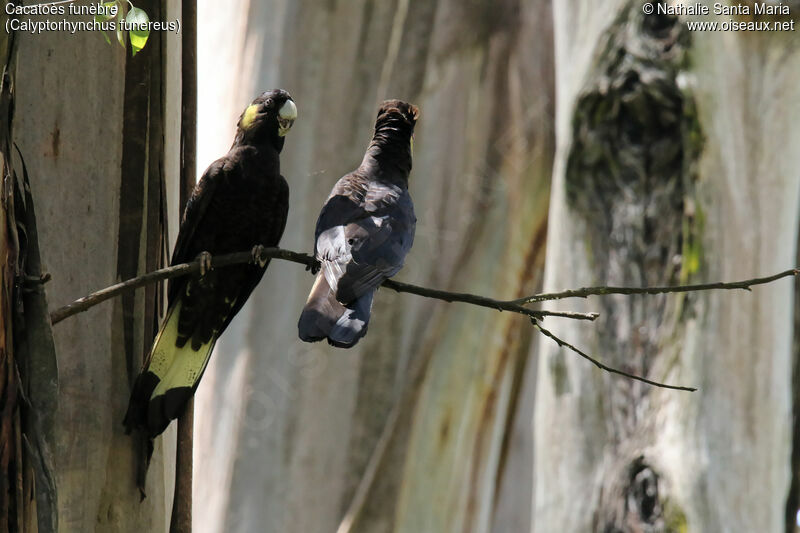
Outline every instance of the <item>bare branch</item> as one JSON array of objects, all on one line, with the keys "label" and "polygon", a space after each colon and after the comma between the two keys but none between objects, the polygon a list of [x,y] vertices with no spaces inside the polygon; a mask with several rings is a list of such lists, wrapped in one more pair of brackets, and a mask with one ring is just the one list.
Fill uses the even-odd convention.
[{"label": "bare branch", "polygon": [[675,293],[714,290],[727,290],[738,289],[749,290],[752,286],[770,283],[782,278],[800,275],[800,269],[794,268],[770,276],[734,282],[718,282],[702,284],[677,286],[665,286],[634,288],[630,287],[589,287],[550,293],[542,293],[506,302],[507,303],[521,305],[529,303],[564,299],[569,298],[585,298],[592,295],[602,295],[621,294],[626,295]]},{"label": "bare branch", "polygon": [[[502,301],[474,294],[443,291],[390,280],[386,280],[382,285],[392,290],[450,302],[460,302],[501,311],[508,311],[528,316],[537,329],[562,347],[566,347],[603,370],[657,387],[685,391],[695,391],[696,388],[671,385],[658,382],[608,366],[556,336],[539,323],[540,319],[550,316],[592,321],[598,317],[598,313],[579,313],[527,309],[524,304],[537,302],[595,295],[624,294],[655,294],[713,290],[749,289],[753,286],[770,283],[779,279],[800,274],[800,269],[791,269],[771,276],[727,283],[720,282],[694,285],[635,288],[623,287],[591,287],[552,293],[544,293],[509,301]],[[153,283],[194,273],[200,272],[200,260],[161,269],[100,290],[52,312],[51,321],[55,324],[71,316],[75,315],[118,295]],[[304,265],[310,269],[318,264],[311,255],[277,248],[262,248],[261,259],[279,259]],[[252,262],[252,251],[245,251],[212,258],[212,268]]]},{"label": "bare branch", "polygon": [[[98,291],[77,300],[52,312],[50,321],[55,324],[71,316],[75,315],[118,295],[156,282],[200,272],[200,260],[195,262],[176,265],[145,274]],[[502,311],[508,311],[525,315],[531,318],[539,319],[550,316],[592,321],[597,318],[598,313],[579,313],[533,310],[515,303],[496,300],[481,296],[463,293],[454,293],[412,285],[391,280],[386,280],[383,285],[395,291],[409,293],[450,302],[461,302]],[[311,255],[278,248],[262,248],[261,259],[278,259],[302,264],[309,268],[318,264]],[[247,251],[212,257],[212,268],[252,262],[252,251]]]},{"label": "bare branch", "polygon": [[382,285],[395,291],[408,293],[449,302],[460,302],[493,309],[500,311],[508,311],[526,315],[532,318],[538,318],[549,316],[592,321],[599,317],[598,313],[582,313],[551,311],[533,310],[511,302],[497,300],[467,293],[456,293],[417,286],[391,280],[386,280]]},{"label": "bare branch", "polygon": [[602,370],[648,384],[656,387],[677,390],[693,392],[697,390],[696,388],[681,386],[671,385],[658,382],[633,374],[608,366],[558,337],[548,330],[543,327],[536,321],[532,321],[533,325],[542,333],[556,342],[561,347],[566,347],[592,363]]}]

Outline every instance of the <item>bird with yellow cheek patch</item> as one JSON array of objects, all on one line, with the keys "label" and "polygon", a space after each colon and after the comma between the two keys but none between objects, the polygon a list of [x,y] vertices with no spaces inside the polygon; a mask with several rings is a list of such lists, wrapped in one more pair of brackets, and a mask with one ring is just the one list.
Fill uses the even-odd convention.
[{"label": "bird with yellow cheek patch", "polygon": [[[179,416],[198,385],[215,344],[243,305],[264,274],[268,261],[260,261],[260,246],[277,247],[284,230],[288,212],[289,185],[280,173],[280,155],[286,136],[297,117],[297,107],[288,92],[278,89],[259,95],[240,116],[234,142],[228,153],[210,165],[197,184],[185,209],[171,263],[175,265],[201,258],[201,274],[172,279],[168,292],[169,308],[143,369],[135,382],[124,423],[128,431],[138,429],[151,439],[163,432],[170,422]],[[210,268],[210,255],[220,255],[253,249],[254,263]]]}]

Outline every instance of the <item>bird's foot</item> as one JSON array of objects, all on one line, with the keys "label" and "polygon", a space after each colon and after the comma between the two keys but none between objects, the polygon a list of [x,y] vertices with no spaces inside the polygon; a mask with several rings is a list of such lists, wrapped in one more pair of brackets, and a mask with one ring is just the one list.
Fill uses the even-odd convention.
[{"label": "bird's foot", "polygon": [[257,265],[262,268],[264,268],[270,259],[264,256],[266,249],[263,245],[259,244],[253,247],[251,253],[252,258],[251,260],[253,264]]},{"label": "bird's foot", "polygon": [[212,268],[212,256],[208,251],[203,251],[196,257],[200,264],[200,278],[204,277]]},{"label": "bird's foot", "polygon": [[318,260],[314,259],[312,263],[306,265],[305,270],[311,272],[313,276],[314,275],[315,275],[319,272],[321,268],[321,264]]}]

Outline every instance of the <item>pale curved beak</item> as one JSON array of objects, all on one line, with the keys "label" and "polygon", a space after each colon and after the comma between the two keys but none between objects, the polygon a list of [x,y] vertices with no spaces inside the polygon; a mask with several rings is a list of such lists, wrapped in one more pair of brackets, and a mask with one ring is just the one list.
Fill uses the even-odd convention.
[{"label": "pale curved beak", "polygon": [[282,137],[288,133],[297,117],[297,108],[295,104],[292,100],[287,100],[278,111],[278,119],[279,129],[278,134]]}]

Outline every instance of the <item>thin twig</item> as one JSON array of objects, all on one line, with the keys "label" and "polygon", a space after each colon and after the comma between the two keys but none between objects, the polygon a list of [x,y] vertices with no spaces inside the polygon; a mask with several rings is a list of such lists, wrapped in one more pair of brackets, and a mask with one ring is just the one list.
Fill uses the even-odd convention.
[{"label": "thin twig", "polygon": [[449,302],[460,302],[502,311],[508,311],[526,315],[532,318],[540,318],[544,316],[549,316],[592,321],[598,317],[598,313],[582,313],[551,311],[533,310],[511,302],[500,301],[477,295],[466,293],[457,293],[417,286],[392,280],[386,280],[382,285],[398,292],[408,293]]},{"label": "thin twig", "polygon": [[542,333],[556,342],[561,347],[566,347],[592,363],[601,369],[611,373],[619,375],[654,386],[661,388],[693,392],[698,389],[690,387],[671,385],[655,381],[633,374],[608,366],[565,341],[561,339],[548,330],[543,327],[536,321],[532,321],[533,325]]},{"label": "thin twig", "polygon": [[569,298],[585,298],[592,295],[602,295],[621,294],[625,295],[646,294],[655,294],[719,290],[743,289],[749,291],[751,286],[766,284],[785,277],[797,276],[800,272],[799,268],[793,268],[770,276],[734,282],[718,282],[701,284],[677,286],[662,286],[637,288],[627,287],[607,287],[601,286],[567,290],[561,292],[543,293],[508,301],[507,303],[521,305],[537,302],[557,300]]},{"label": "thin twig", "polygon": [[[51,321],[55,324],[71,316],[83,312],[100,303],[126,292],[157,282],[199,272],[200,268],[200,260],[194,262],[176,265],[145,274],[98,291],[79,299],[52,312]],[[461,302],[502,311],[514,312],[538,319],[550,316],[592,321],[598,317],[597,313],[577,313],[535,310],[512,303],[495,300],[483,296],[461,293],[454,293],[388,280],[383,285],[398,292],[404,292],[451,302]],[[312,267],[318,263],[311,255],[278,248],[262,248],[261,260],[270,258],[289,261]],[[246,251],[212,257],[212,268],[216,268],[252,262],[252,252]]]}]

